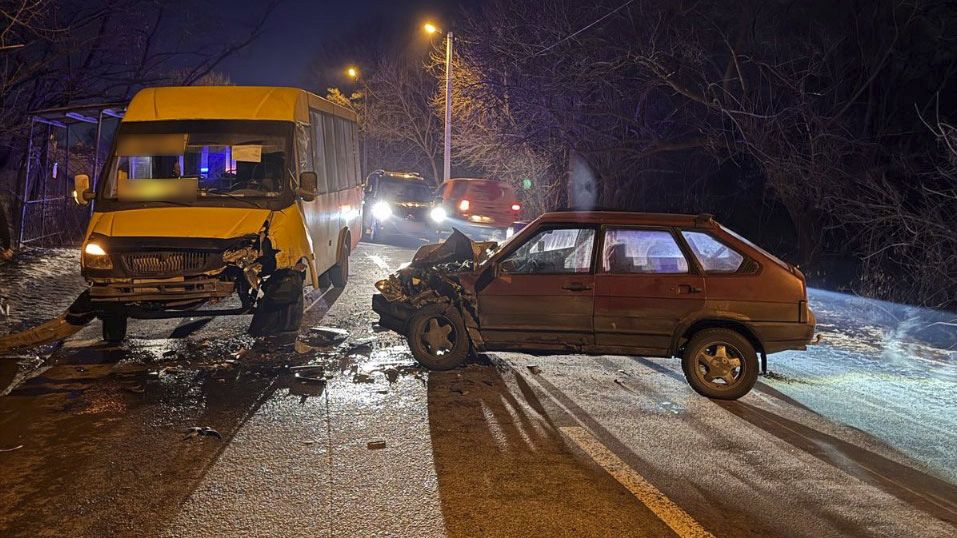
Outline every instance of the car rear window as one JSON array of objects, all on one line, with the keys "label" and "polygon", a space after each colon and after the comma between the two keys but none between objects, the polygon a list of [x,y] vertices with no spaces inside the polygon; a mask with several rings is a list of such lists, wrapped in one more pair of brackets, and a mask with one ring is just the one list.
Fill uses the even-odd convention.
[{"label": "car rear window", "polygon": [[468,196],[476,200],[481,201],[493,202],[502,200],[506,195],[511,193],[511,189],[506,185],[499,182],[489,181],[484,181],[480,182],[472,182],[468,184]]},{"label": "car rear window", "polygon": [[727,245],[707,233],[694,231],[681,231],[683,236],[704,270],[708,272],[724,272],[729,273],[737,271],[741,266],[745,257]]},{"label": "car rear window", "polygon": [[743,243],[759,252],[786,270],[790,270],[790,266],[786,263],[767,251],[735,232],[723,226],[720,226],[722,230]]}]

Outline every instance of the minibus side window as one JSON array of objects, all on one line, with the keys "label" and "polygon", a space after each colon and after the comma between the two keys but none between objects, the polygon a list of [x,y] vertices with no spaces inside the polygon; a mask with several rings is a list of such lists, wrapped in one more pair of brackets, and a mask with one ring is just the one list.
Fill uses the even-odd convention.
[{"label": "minibus side window", "polygon": [[330,115],[326,114],[322,114],[322,134],[325,166],[328,188],[328,192],[336,191],[340,189],[339,184],[339,177],[336,154],[336,146],[335,125],[334,118]]},{"label": "minibus side window", "polygon": [[360,160],[360,155],[361,147],[358,135],[358,126],[354,123],[350,123],[349,126],[351,134],[351,139],[353,142],[353,158],[356,172],[355,177],[357,186],[361,184],[362,172],[362,164]]},{"label": "minibus side window", "polygon": [[313,143],[312,147],[314,160],[314,165],[318,178],[318,184],[317,193],[321,194],[330,192],[327,178],[323,131],[322,126],[322,116],[318,111],[310,110],[310,115]]},{"label": "minibus side window", "polygon": [[356,180],[355,161],[353,151],[353,142],[351,134],[350,123],[341,118],[336,118],[336,128],[338,167],[340,175],[339,180],[339,186],[340,190],[346,189],[356,185]]},{"label": "minibus side window", "polygon": [[[297,123],[296,128],[296,138],[297,154],[300,173],[306,171],[314,171],[314,162],[312,146],[312,134],[308,124]],[[299,185],[299,176],[293,178],[294,187]]]}]

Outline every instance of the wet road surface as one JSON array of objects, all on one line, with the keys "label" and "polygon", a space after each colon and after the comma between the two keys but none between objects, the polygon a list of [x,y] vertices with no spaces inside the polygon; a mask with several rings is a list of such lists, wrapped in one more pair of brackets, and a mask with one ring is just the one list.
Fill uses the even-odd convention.
[{"label": "wet road surface", "polygon": [[[855,325],[840,317],[849,308],[823,293],[811,298],[830,342],[803,353],[772,355],[770,376],[739,402],[714,402],[698,396],[686,384],[676,361],[627,357],[532,356],[494,353],[454,372],[428,373],[417,367],[401,337],[378,329],[369,304],[372,283],[410,259],[411,248],[362,244],[354,255],[349,286],[311,293],[300,339],[257,340],[243,335],[249,317],[131,322],[129,341],[112,349],[99,342],[99,324],[92,324],[63,344],[0,360],[0,490],[0,536],[76,535],[199,536],[585,536],[951,536],[957,533],[957,402],[955,358],[946,341],[926,349],[875,318]],[[27,278],[38,291],[51,278],[81,287],[65,252],[53,253],[60,269],[33,270],[43,258],[22,259],[16,269],[0,266],[0,293],[11,297],[11,317],[0,321],[2,333],[68,305],[73,296],[46,298],[9,282]]]}]

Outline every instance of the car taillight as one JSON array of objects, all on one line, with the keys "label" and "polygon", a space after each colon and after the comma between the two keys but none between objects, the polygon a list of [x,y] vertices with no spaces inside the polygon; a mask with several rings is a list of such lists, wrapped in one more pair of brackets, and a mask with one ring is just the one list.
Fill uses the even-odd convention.
[{"label": "car taillight", "polygon": [[470,207],[470,201],[466,199],[462,199],[459,204],[458,207],[460,211],[468,211]]},{"label": "car taillight", "polygon": [[522,208],[521,207],[520,205],[516,203],[511,205],[511,209],[514,211],[518,211]]}]

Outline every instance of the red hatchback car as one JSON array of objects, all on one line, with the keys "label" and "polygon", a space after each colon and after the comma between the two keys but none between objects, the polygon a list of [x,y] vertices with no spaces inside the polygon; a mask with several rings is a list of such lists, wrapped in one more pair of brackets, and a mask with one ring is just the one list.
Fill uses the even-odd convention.
[{"label": "red hatchback car", "polygon": [[383,325],[404,334],[417,361],[433,370],[458,367],[472,350],[634,355],[681,358],[685,377],[696,391],[711,398],[736,399],[750,391],[756,381],[760,365],[758,357],[784,350],[805,348],[811,340],[816,320],[808,307],[805,279],[801,272],[715,222],[710,215],[645,214],[621,212],[554,212],[541,216],[496,250],[491,243],[474,243],[454,234],[445,244],[422,247],[408,267],[380,283],[372,304]]}]

